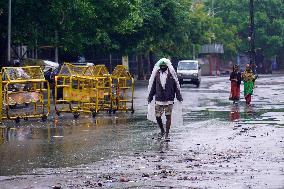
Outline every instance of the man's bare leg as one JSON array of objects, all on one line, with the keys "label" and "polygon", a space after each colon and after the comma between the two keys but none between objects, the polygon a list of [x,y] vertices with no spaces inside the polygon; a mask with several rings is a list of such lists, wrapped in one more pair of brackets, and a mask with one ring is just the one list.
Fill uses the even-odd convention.
[{"label": "man's bare leg", "polygon": [[161,117],[156,117],[157,123],[160,128],[161,132],[160,136],[161,134],[160,138],[162,138],[163,134],[164,136],[165,131],[163,126],[162,119]]}]

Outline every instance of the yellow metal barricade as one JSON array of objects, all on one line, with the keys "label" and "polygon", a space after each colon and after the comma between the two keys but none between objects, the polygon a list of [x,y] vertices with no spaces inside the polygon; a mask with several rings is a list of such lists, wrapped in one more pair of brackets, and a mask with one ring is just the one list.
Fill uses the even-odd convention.
[{"label": "yellow metal barricade", "polygon": [[64,63],[59,73],[55,78],[55,93],[54,100],[56,112],[59,116],[61,112],[66,112],[73,113],[74,117],[78,119],[80,112],[87,113],[92,113],[94,117],[98,111],[98,98],[99,96],[97,88],[98,83],[97,79],[92,76],[90,70],[92,69],[88,66],[81,66],[73,65],[68,63]]},{"label": "yellow metal barricade", "polygon": [[133,103],[134,95],[134,79],[131,75],[126,67],[122,65],[117,65],[113,72],[111,76],[112,80],[113,89],[112,94],[112,107],[114,112],[118,110],[123,111],[131,111],[131,113],[134,113],[134,107]]},{"label": "yellow metal barricade", "polygon": [[[75,118],[79,117],[80,113],[91,113],[94,117],[100,111],[107,111],[110,113],[119,110],[127,111],[129,110],[133,111],[134,80],[126,69],[125,67],[117,66],[114,72],[114,74],[110,75],[105,65],[87,66],[78,66],[66,63],[62,67],[60,73],[55,78],[55,99],[54,99],[56,111],[58,115],[62,112],[66,112],[73,113]],[[129,97],[129,93],[129,89],[131,89],[131,93]],[[127,106],[131,103],[131,107]]]},{"label": "yellow metal barricade", "polygon": [[96,108],[97,112],[100,111],[105,110],[109,112],[110,113],[112,109],[112,103],[111,98],[112,100],[112,94],[111,89],[112,91],[112,87],[111,83],[112,83],[110,75],[105,65],[97,65],[95,66],[89,67],[89,68],[85,73],[86,76],[89,76],[96,79],[97,81],[96,89],[98,95],[96,101],[97,99],[97,104]]},{"label": "yellow metal barricade", "polygon": [[95,78],[83,76],[72,76],[71,79],[71,84],[69,94],[70,94],[69,99],[71,103],[71,110],[73,113],[75,118],[78,117],[80,112],[85,113],[91,113],[94,117],[98,111],[98,96],[99,96],[97,88],[98,82]]},{"label": "yellow metal barricade", "polygon": [[[78,66],[78,67],[68,63],[64,63],[59,73],[55,78],[54,98],[54,104],[57,115],[59,115],[63,112],[67,112],[72,113],[72,102],[71,95],[75,95],[74,94],[71,93],[72,89],[72,77],[78,75],[79,75],[80,71],[81,73],[85,71],[86,67]],[[79,95],[78,93],[76,96]]]},{"label": "yellow metal barricade", "polygon": [[57,76],[55,76],[54,93],[54,98],[53,96],[55,109],[57,115],[60,115],[61,112],[70,112],[70,104],[68,100],[69,91],[70,85],[70,78],[72,75],[72,70],[68,67],[70,67],[68,63],[64,63],[59,72]]},{"label": "yellow metal barricade", "polygon": [[43,121],[45,121],[50,112],[50,90],[48,81],[45,80],[44,75],[42,69],[38,66],[28,66],[24,67],[6,67],[2,68],[2,73],[1,92],[2,96],[1,111],[2,119],[12,119],[18,122],[22,119],[35,118],[42,118]]}]

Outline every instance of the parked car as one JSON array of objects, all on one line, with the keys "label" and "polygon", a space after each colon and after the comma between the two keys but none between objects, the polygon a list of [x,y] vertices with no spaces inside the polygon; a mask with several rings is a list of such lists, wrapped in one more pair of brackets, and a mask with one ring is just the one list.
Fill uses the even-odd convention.
[{"label": "parked car", "polygon": [[200,63],[196,60],[182,60],[178,62],[177,70],[177,74],[179,81],[181,85],[184,84],[188,83],[189,84],[193,84],[197,86],[195,87],[199,87],[201,82],[201,70]]}]

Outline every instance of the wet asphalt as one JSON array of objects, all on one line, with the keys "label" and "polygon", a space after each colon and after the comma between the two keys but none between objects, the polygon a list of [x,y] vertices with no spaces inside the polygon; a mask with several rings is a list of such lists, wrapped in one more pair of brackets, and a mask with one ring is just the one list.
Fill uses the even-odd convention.
[{"label": "wet asphalt", "polygon": [[58,116],[53,112],[46,122],[39,120],[30,120],[17,123],[10,121],[4,121],[0,129],[1,138],[0,151],[0,180],[5,188],[53,188],[57,185],[63,188],[91,188],[95,187],[118,188],[136,187],[141,188],[251,188],[284,188],[284,143],[284,76],[278,75],[264,75],[257,79],[251,107],[245,105],[244,98],[236,105],[228,100],[230,85],[228,77],[203,77],[201,87],[197,88],[193,85],[182,85],[182,92],[184,101],[182,106],[184,125],[171,128],[171,142],[157,141],[155,136],[159,131],[156,125],[146,119],[147,107],[147,82],[137,81],[135,89],[135,113],[126,112],[118,112],[112,115],[102,111],[95,118],[87,114],[82,114],[78,119],[74,119],[73,115],[67,113]]}]

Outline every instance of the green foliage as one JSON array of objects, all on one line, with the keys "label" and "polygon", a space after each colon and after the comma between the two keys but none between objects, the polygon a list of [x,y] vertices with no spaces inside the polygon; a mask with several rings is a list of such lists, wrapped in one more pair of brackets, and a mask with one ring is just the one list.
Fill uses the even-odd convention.
[{"label": "green foliage", "polygon": [[[96,48],[108,49],[117,48],[117,44],[112,43],[111,33],[125,34],[134,32],[134,28],[138,25],[141,25],[140,11],[139,8],[141,3],[140,0],[133,0],[129,1],[119,0],[106,0],[102,1],[86,0],[13,0],[12,5],[12,39],[14,44],[25,44],[31,47],[45,45],[62,46],[65,51],[71,51],[79,53],[90,46]],[[2,36],[5,32],[6,27],[0,27]],[[3,7],[8,7],[7,3],[3,3]],[[55,34],[56,30],[58,34],[58,38]]]},{"label": "green foliage", "polygon": [[205,42],[209,42],[212,36],[207,35],[210,24],[210,16],[208,16],[202,4],[193,4],[187,0],[167,0],[163,1],[153,0],[144,0],[141,9],[143,21],[143,25],[136,30],[138,31],[126,37],[128,40],[122,37],[123,44],[127,44],[126,50],[140,53],[152,51],[159,56],[182,57],[192,57],[191,50],[193,45],[199,45]]},{"label": "green foliage", "polygon": [[[232,58],[239,52],[244,52],[248,50],[248,43],[247,39],[249,19],[248,0],[217,0],[212,5],[212,0],[197,1],[185,0],[91,0],[12,0],[12,40],[14,44],[23,44],[33,47],[45,45],[59,46],[67,53],[84,53],[88,49],[103,52],[117,51],[126,54],[130,53],[145,54],[151,51],[157,55],[188,58],[192,57],[193,47],[197,51],[201,45],[209,43],[224,43],[226,58]],[[282,0],[271,0],[269,1],[255,1],[255,14],[256,48],[262,48],[265,54],[271,56],[281,52],[284,48],[284,6]],[[7,38],[7,15],[8,1],[0,1],[0,37]]]},{"label": "green foliage", "polygon": [[[284,46],[284,5],[282,0],[278,0],[260,1],[254,0],[255,24],[255,44],[256,48],[261,48],[266,56],[272,56],[277,54]],[[224,43],[226,48],[224,49],[228,50],[228,46],[236,46],[236,52],[244,52],[248,50],[248,41],[249,11],[249,0],[219,0],[215,2],[214,7],[216,11],[215,17],[221,18],[224,25],[227,28],[232,32],[236,29],[238,34],[235,39],[235,45],[232,45]],[[212,9],[211,5],[211,1],[207,1],[207,6]],[[230,43],[228,39],[226,43]]]}]

